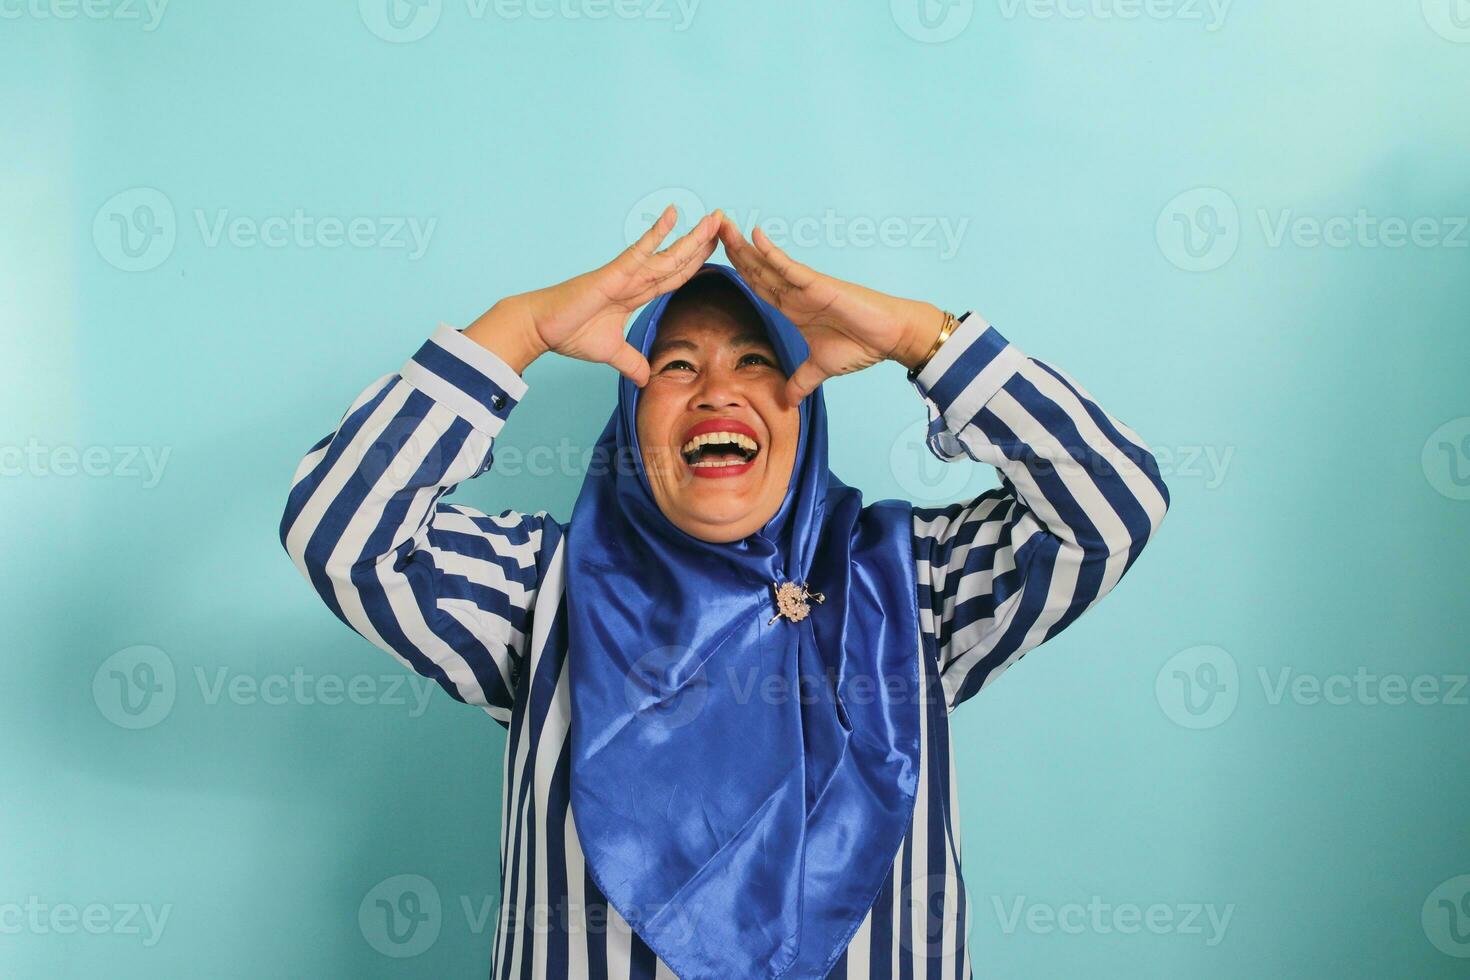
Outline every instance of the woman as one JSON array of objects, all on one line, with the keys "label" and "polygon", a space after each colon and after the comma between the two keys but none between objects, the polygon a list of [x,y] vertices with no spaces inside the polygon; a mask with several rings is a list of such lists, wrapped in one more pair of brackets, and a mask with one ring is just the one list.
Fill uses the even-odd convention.
[{"label": "woman", "polygon": [[[400,371],[369,386],[300,465],[280,530],[286,550],[332,611],[349,626],[508,728],[501,841],[501,906],[491,966],[494,977],[967,977],[970,972],[947,714],[1112,589],[1162,520],[1169,497],[1145,444],[1061,372],[1024,355],[977,315],[960,317],[820,274],[792,260],[757,229],[751,243],[717,211],[664,251],[655,251],[675,223],[670,207],[640,240],[606,266],[552,287],[501,301],[462,333],[443,325]],[[625,377],[568,524],[541,512],[486,515],[440,498],[490,466],[494,438],[528,387],[520,374],[547,351],[612,365]],[[868,504],[828,471],[822,380],[888,359],[901,363],[932,410],[928,445],[942,460],[968,456],[997,466],[1002,485],[970,502],[923,509],[897,500]],[[721,241],[734,268],[704,263]],[[626,317],[648,304],[626,336]]]}]

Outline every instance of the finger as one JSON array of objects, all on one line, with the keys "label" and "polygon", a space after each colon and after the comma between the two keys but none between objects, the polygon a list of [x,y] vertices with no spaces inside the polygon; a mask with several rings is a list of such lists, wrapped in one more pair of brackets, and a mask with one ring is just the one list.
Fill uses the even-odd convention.
[{"label": "finger", "polygon": [[646,384],[650,377],[651,371],[647,361],[639,351],[625,341],[620,348],[608,359],[608,363],[622,374],[630,379],[640,388]]},{"label": "finger", "polygon": [[772,242],[762,229],[757,226],[753,231],[753,244],[768,264],[790,283],[798,288],[805,288],[815,281],[818,275],[814,270],[791,258],[781,249]]},{"label": "finger", "polygon": [[688,256],[684,264],[671,272],[655,280],[639,301],[641,303],[675,290],[691,279],[703,267],[704,263],[713,253],[716,243],[712,240]]},{"label": "finger", "polygon": [[726,225],[722,230],[722,240],[726,247],[727,254],[748,285],[764,300],[778,306],[779,293],[790,286],[751,244],[745,240],[735,225],[727,220]]},{"label": "finger", "polygon": [[779,309],[785,310],[784,300],[794,287],[752,247],[746,255],[746,265],[742,272],[748,284],[767,302]]},{"label": "finger", "polygon": [[718,245],[718,239],[711,233],[709,238],[702,244],[695,243],[692,251],[684,255],[680,263],[661,271],[648,270],[646,281],[639,290],[633,301],[638,306],[656,297],[679,288],[700,270]]},{"label": "finger", "polygon": [[630,251],[645,257],[651,256],[656,248],[673,228],[677,220],[677,210],[674,205],[668,204],[651,227],[630,247]]},{"label": "finger", "polygon": [[657,258],[666,258],[676,264],[683,264],[692,255],[708,243],[713,242],[720,225],[721,214],[717,211],[706,215],[687,233],[666,249],[658,253]]},{"label": "finger", "polygon": [[[772,288],[783,289],[796,284],[787,277],[777,263],[772,260],[774,256],[785,257],[784,253],[777,249],[763,230],[758,225],[753,228],[751,241],[742,240],[740,251],[743,259],[752,269],[757,271]],[[787,264],[794,264],[788,257]]]},{"label": "finger", "polygon": [[721,223],[720,238],[725,247],[728,256],[737,267],[754,268],[760,261],[759,254],[744,237],[736,224],[727,216]]},{"label": "finger", "polygon": [[[682,236],[667,248],[651,255],[647,255],[635,252],[631,253],[632,260],[638,265],[646,290],[653,290],[648,295],[657,295],[663,288],[666,280],[679,274],[690,260],[700,255],[701,250],[714,239],[718,229],[718,221],[711,215],[706,215],[689,232]],[[713,251],[712,245],[705,254]]]},{"label": "finger", "polygon": [[719,232],[720,241],[726,246],[727,251],[736,251],[744,242],[743,236],[734,221],[728,216],[722,216]]},{"label": "finger", "polygon": [[663,287],[665,291],[674,289],[686,282],[701,270],[719,244],[717,238],[712,237],[688,256],[683,266],[678,269],[667,283]]},{"label": "finger", "polygon": [[829,375],[809,358],[799,365],[789,378],[784,393],[788,407],[795,407],[804,398],[817,388]]}]

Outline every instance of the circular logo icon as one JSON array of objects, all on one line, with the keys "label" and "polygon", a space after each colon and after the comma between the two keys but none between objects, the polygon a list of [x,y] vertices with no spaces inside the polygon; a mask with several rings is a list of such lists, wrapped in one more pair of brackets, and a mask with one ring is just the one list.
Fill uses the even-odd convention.
[{"label": "circular logo icon", "polygon": [[105,659],[94,674],[92,685],[94,702],[104,718],[121,728],[135,730],[150,728],[165,720],[175,703],[177,690],[175,668],[167,654],[156,646],[136,645],[117,651]]},{"label": "circular logo icon", "polygon": [[974,0],[890,0],[890,10],[894,21],[905,34],[922,43],[939,43],[950,40],[963,32],[970,22],[974,12]]},{"label": "circular logo icon", "polygon": [[359,11],[363,22],[371,32],[383,40],[393,43],[410,43],[421,39],[429,34],[438,24],[442,11],[442,0],[359,0]]},{"label": "circular logo icon", "polygon": [[625,218],[624,243],[631,246],[655,223],[665,207],[671,203],[675,205],[678,213],[675,227],[663,241],[665,246],[688,232],[706,212],[703,202],[692,190],[680,187],[666,187],[647,194],[634,204]]},{"label": "circular logo icon", "polygon": [[117,193],[101,206],[94,217],[93,230],[94,245],[103,259],[120,270],[130,272],[148,271],[162,264],[172,254],[177,238],[176,216],[171,202],[163,192],[150,187],[136,187]]},{"label": "circular logo icon", "polygon": [[442,924],[442,904],[437,888],[422,875],[402,874],[385,879],[366,893],[359,907],[358,917],[361,933],[372,948],[383,955],[394,958],[407,958],[422,954],[436,943]]},{"label": "circular logo icon", "polygon": [[906,953],[920,953],[928,964],[938,969],[940,976],[953,976],[959,937],[968,932],[969,904],[965,903],[965,922],[961,921],[959,913],[960,896],[948,890],[954,887],[963,888],[962,879],[948,879],[943,875],[928,875],[906,882],[900,892],[900,914],[912,922],[916,913],[923,923],[922,929],[901,929],[900,944]]},{"label": "circular logo icon", "polygon": [[1446,422],[1434,431],[1426,441],[1421,454],[1421,465],[1430,486],[1443,496],[1457,500],[1470,500],[1470,417],[1460,417]]},{"label": "circular logo icon", "polygon": [[1470,43],[1470,0],[1421,0],[1421,8],[1425,20],[1436,33],[1450,41],[1458,43]]},{"label": "circular logo icon", "polygon": [[927,444],[928,420],[920,420],[904,428],[896,437],[890,448],[890,469],[895,480],[912,501],[921,504],[936,504],[953,500],[962,493],[975,473],[975,466],[967,460],[946,461],[934,456]]},{"label": "circular logo icon", "polygon": [[1193,729],[1209,729],[1224,723],[1233,713],[1239,700],[1240,688],[1237,665],[1230,653],[1217,646],[1201,645],[1178,652],[1163,665],[1156,676],[1156,695],[1159,705],[1171,720],[1183,727]]},{"label": "circular logo icon", "polygon": [[1229,194],[1217,188],[1201,187],[1177,195],[1162,210],[1156,222],[1156,238],[1163,255],[1178,268],[1192,272],[1212,271],[1225,265],[1235,254],[1239,245],[1241,228],[1238,208]]},{"label": "circular logo icon", "polygon": [[1435,888],[1425,900],[1421,913],[1421,923],[1428,939],[1441,952],[1454,958],[1470,958],[1470,874],[1450,878]]},{"label": "circular logo icon", "polygon": [[691,649],[678,644],[651,649],[631,664],[625,679],[625,699],[636,720],[653,728],[673,731],[696,719],[708,701],[710,682],[701,668],[689,668]]},{"label": "circular logo icon", "polygon": [[[361,453],[354,478],[363,481],[374,499],[390,495],[411,483],[420,472],[443,474],[444,434],[431,416],[419,418],[405,416],[393,419],[374,439],[348,451]],[[468,451],[473,439],[461,446],[461,451]]]}]

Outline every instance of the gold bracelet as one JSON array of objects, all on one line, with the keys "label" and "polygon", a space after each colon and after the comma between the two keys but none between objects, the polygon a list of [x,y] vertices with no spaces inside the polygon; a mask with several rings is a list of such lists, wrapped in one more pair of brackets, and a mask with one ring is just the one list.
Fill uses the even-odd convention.
[{"label": "gold bracelet", "polygon": [[913,370],[915,375],[921,373],[941,347],[958,328],[959,322],[953,314],[947,311],[943,311],[945,319],[940,331],[933,344],[924,358]]}]

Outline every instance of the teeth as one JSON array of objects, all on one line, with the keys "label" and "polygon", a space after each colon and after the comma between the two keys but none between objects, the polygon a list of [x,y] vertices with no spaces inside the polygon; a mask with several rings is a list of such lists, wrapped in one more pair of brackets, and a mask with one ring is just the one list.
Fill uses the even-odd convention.
[{"label": "teeth", "polygon": [[682,446],[681,452],[687,454],[692,452],[702,446],[712,443],[733,444],[744,450],[754,453],[758,451],[758,445],[754,440],[742,434],[733,432],[710,432],[691,439]]}]

